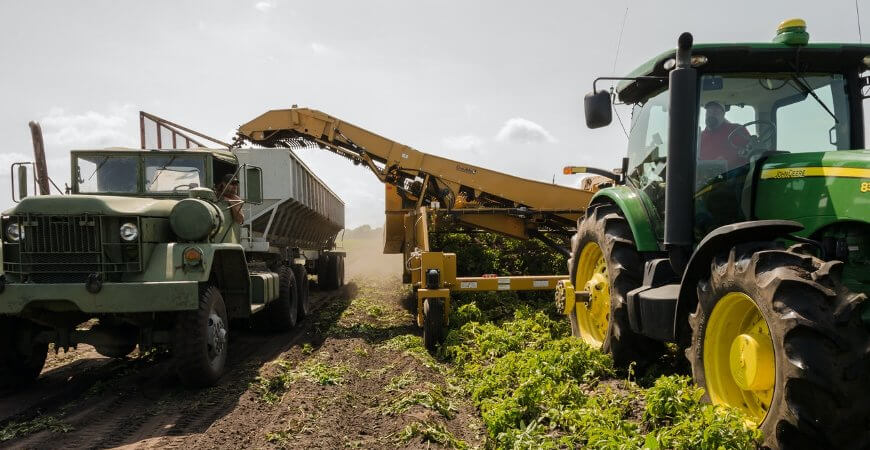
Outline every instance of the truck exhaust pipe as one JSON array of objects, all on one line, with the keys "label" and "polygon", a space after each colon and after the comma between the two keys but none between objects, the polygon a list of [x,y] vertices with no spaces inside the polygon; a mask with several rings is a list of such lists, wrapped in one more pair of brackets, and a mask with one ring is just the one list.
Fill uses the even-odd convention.
[{"label": "truck exhaust pipe", "polygon": [[697,132],[695,123],[698,112],[697,105],[697,74],[691,63],[691,52],[694,38],[686,31],[679,36],[676,54],[676,65],[669,75],[669,83],[670,95],[667,163],[664,243],[669,255],[670,262],[676,274],[682,274],[688,262],[694,242],[694,196]]},{"label": "truck exhaust pipe", "polygon": [[39,191],[39,195],[50,195],[49,181],[46,163],[44,143],[41,127],[37,122],[31,121],[29,124],[33,142],[36,183]]}]

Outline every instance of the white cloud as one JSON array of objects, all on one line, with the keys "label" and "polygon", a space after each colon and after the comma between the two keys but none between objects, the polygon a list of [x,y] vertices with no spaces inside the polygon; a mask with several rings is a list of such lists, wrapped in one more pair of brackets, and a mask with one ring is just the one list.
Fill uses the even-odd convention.
[{"label": "white cloud", "polygon": [[324,44],[317,42],[311,42],[309,46],[312,51],[316,54],[328,54],[333,52],[332,48]]},{"label": "white cloud", "polygon": [[544,128],[540,125],[527,119],[521,118],[510,118],[505,123],[496,135],[496,140],[500,142],[523,144],[555,143],[556,139]]},{"label": "white cloud", "polygon": [[100,148],[112,146],[124,146],[137,147],[135,116],[135,109],[129,104],[104,113],[89,111],[82,113],[71,113],[59,107],[51,108],[49,114],[39,120],[42,127],[45,144],[47,151],[68,150],[75,148]]},{"label": "white cloud", "polygon": [[464,135],[460,136],[450,136],[442,139],[442,145],[449,150],[466,152],[469,151],[475,151],[481,148],[483,141],[480,137],[473,135]]},{"label": "white cloud", "polygon": [[270,11],[270,10],[275,8],[275,2],[273,1],[263,0],[265,1],[260,1],[255,4],[254,8],[264,13]]}]

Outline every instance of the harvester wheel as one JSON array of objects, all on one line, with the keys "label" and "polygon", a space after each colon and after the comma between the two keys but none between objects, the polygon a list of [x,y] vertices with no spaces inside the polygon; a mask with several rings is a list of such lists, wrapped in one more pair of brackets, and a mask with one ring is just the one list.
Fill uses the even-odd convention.
[{"label": "harvester wheel", "polygon": [[838,261],[825,262],[813,256],[773,247],[772,243],[746,243],[719,255],[711,264],[711,275],[697,285],[698,303],[696,312],[688,318],[693,331],[691,347],[685,352],[691,363],[695,382],[705,389],[705,398],[715,404],[724,404],[737,408],[763,431],[765,448],[868,448],[870,437],[866,431],[870,418],[870,405],[865,400],[870,392],[866,382],[870,372],[865,354],[870,338],[860,318],[861,304],[867,296],[847,291],[840,282],[842,263]]},{"label": "harvester wheel", "polygon": [[36,342],[34,339],[37,329],[32,323],[24,319],[3,316],[0,320],[0,386],[7,387],[23,385],[34,381],[39,375],[44,365],[49,344]]},{"label": "harvester wheel", "polygon": [[297,321],[300,321],[307,317],[311,312],[310,290],[307,273],[305,266],[300,264],[292,265],[297,288],[298,308],[298,314]]},{"label": "harvester wheel", "polygon": [[614,362],[617,366],[627,366],[633,361],[643,366],[662,354],[663,344],[633,332],[630,328],[626,303],[627,293],[642,284],[643,260],[636,248],[629,224],[618,207],[610,204],[590,206],[585,217],[578,221],[578,230],[571,240],[572,252],[568,262],[569,275],[576,291],[590,291],[589,299],[585,302],[577,301],[573,310],[568,313],[573,335],[582,339],[592,346],[612,355]]},{"label": "harvester wheel", "polygon": [[425,298],[423,306],[423,340],[426,349],[432,352],[437,351],[437,345],[441,343],[444,338],[445,322],[445,303],[443,298]]},{"label": "harvester wheel", "polygon": [[274,331],[287,331],[296,326],[298,317],[299,308],[299,295],[294,271],[289,265],[283,265],[278,269],[279,279],[279,294],[278,298],[268,303],[261,313],[266,322],[266,327]]},{"label": "harvester wheel", "polygon": [[206,286],[201,290],[198,310],[181,312],[176,319],[172,347],[175,370],[182,383],[188,386],[201,387],[214,385],[222,375],[226,364],[228,347],[228,321],[224,302],[220,292],[215,286]]}]

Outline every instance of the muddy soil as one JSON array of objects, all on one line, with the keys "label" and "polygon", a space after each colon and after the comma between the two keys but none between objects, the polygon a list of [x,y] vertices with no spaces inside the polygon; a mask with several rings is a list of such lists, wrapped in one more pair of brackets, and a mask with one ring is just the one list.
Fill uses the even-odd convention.
[{"label": "muddy soil", "polygon": [[359,251],[348,250],[348,284],[337,291],[315,295],[316,311],[298,329],[282,334],[264,334],[246,330],[231,335],[229,369],[217,387],[192,391],[179,386],[167,355],[148,355],[121,360],[103,358],[87,345],[66,354],[52,355],[38,381],[24,390],[0,392],[0,446],[22,448],[194,448],[439,448],[422,437],[436,435],[444,442],[461,440],[473,447],[481,445],[485,434],[477,412],[450,379],[444,367],[420,349],[421,340],[408,294],[395,274],[401,259],[378,254],[378,243],[354,244]]}]

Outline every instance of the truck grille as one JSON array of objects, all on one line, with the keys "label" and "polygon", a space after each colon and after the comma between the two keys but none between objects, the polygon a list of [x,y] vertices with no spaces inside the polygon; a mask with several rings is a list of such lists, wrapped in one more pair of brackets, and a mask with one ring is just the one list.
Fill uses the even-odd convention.
[{"label": "truck grille", "polygon": [[24,233],[18,242],[4,242],[4,267],[6,272],[30,275],[30,280],[34,282],[67,282],[84,281],[88,274],[135,271],[141,270],[141,250],[139,242],[130,243],[121,241],[118,230],[121,220],[139,224],[138,218],[85,215],[68,216],[58,215],[33,215],[10,216],[4,223],[4,228],[16,222]]}]

